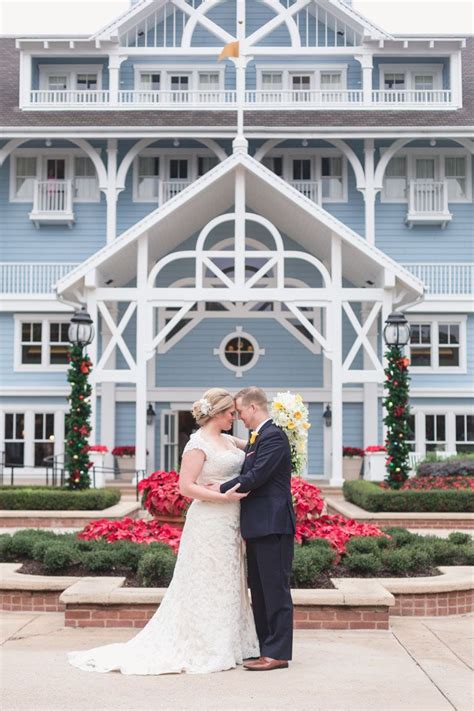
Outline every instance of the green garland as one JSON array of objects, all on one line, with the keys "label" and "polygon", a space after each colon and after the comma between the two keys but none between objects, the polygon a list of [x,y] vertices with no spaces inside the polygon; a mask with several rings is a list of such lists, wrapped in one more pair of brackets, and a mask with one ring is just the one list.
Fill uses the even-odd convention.
[{"label": "green garland", "polygon": [[90,487],[91,482],[89,471],[92,465],[89,459],[89,449],[88,440],[91,430],[90,420],[91,410],[90,398],[92,390],[88,378],[92,365],[88,355],[84,354],[82,346],[78,345],[71,345],[68,358],[70,364],[67,376],[68,381],[71,385],[71,392],[68,397],[70,408],[67,418],[67,424],[65,454],[66,469],[69,474],[65,485],[70,489],[85,489]]},{"label": "green garland", "polygon": [[387,432],[385,445],[387,450],[386,468],[387,472],[385,479],[386,483],[393,489],[399,489],[407,479],[410,468],[409,461],[409,455],[410,449],[407,441],[409,433],[408,419],[410,412],[408,403],[410,378],[408,372],[409,360],[403,354],[400,348],[392,345],[385,354],[387,361],[385,372],[386,379],[385,383],[386,395],[384,399],[385,415],[384,422],[387,428]]}]

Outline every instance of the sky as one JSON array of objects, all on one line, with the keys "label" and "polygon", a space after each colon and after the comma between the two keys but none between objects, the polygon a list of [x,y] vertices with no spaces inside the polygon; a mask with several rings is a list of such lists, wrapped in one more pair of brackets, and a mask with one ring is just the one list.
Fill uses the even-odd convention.
[{"label": "sky", "polygon": [[[86,34],[94,32],[129,7],[129,0],[0,0],[0,34],[13,35],[33,35]],[[412,34],[420,33],[427,34],[474,34],[474,0],[353,0],[354,7],[388,32]]]}]

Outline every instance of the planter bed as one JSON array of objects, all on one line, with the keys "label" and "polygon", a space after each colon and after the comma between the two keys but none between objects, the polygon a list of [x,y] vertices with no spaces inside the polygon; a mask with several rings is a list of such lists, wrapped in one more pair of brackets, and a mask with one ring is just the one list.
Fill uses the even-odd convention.
[{"label": "planter bed", "polygon": [[35,486],[2,486],[0,490],[0,510],[27,510],[62,511],[66,510],[77,511],[101,511],[109,508],[119,503],[121,496],[121,491],[106,489],[88,489],[75,491],[59,488]]}]

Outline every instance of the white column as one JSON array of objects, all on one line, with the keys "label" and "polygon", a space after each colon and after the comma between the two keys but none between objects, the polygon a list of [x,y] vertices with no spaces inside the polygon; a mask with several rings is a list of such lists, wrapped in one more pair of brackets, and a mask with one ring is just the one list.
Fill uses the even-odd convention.
[{"label": "white column", "polygon": [[374,139],[364,139],[364,152],[365,188],[363,191],[365,207],[365,238],[369,244],[375,245],[375,208],[376,192],[374,182]]},{"label": "white column", "polygon": [[[332,468],[332,442],[331,435],[332,431],[331,427],[327,427],[323,421],[323,418],[321,418],[323,429],[323,452],[324,450],[323,466],[324,478],[330,475]],[[324,390],[331,392],[332,372],[332,361],[327,358],[323,353],[323,386]],[[325,317],[326,321],[330,316],[329,310],[326,310]],[[323,402],[323,412],[330,401]]]},{"label": "white column", "polygon": [[362,72],[362,80],[363,100],[364,104],[372,104],[372,89],[373,67],[373,56],[370,54],[365,54],[363,55],[356,55],[354,58],[361,64]]},{"label": "white column", "polygon": [[107,245],[115,240],[117,228],[117,204],[118,194],[116,185],[117,171],[117,139],[108,139],[107,144],[107,153],[108,157],[107,164],[107,189],[106,193],[107,209],[107,222],[106,231]]},{"label": "white column", "polygon": [[19,104],[20,108],[30,104],[30,93],[32,89],[32,56],[21,50],[20,59],[19,93]]},{"label": "white column", "polygon": [[462,94],[462,77],[461,52],[457,52],[450,55],[450,87],[452,94],[452,101],[455,107],[456,108],[461,107],[463,99]]},{"label": "white column", "polygon": [[25,410],[24,429],[24,467],[34,467],[34,437],[35,433],[34,422],[34,412],[31,410]]},{"label": "white column", "polygon": [[135,415],[136,429],[136,470],[146,470],[147,427],[146,422],[147,396],[147,354],[148,332],[151,325],[147,321],[147,297],[146,293],[148,272],[148,233],[139,236],[137,250],[137,287],[138,291],[137,304],[136,379],[136,394],[135,401],[136,411]]},{"label": "white column", "polygon": [[331,271],[334,294],[332,302],[331,334],[332,362],[332,381],[331,385],[332,391],[332,425],[331,429],[332,449],[332,466],[330,480],[330,486],[342,486],[343,480],[342,468],[343,424],[342,351],[342,303],[341,238],[337,235],[331,234]]},{"label": "white column", "polygon": [[243,55],[246,32],[245,23],[246,15],[245,0],[237,0],[237,38],[239,41],[239,57],[235,59],[236,77],[237,126],[237,134],[233,142],[233,152],[248,153],[248,142],[244,135],[244,115],[245,93],[245,75],[246,71],[247,57]]},{"label": "white column", "polygon": [[104,458],[104,467],[112,469],[114,465],[114,459],[111,451],[115,445],[116,400],[116,384],[112,382],[102,382],[101,387],[101,425],[100,429],[101,433],[100,440],[100,444],[108,446],[109,451]]},{"label": "white column", "polygon": [[63,410],[57,410],[54,414],[54,456],[64,455],[65,424],[65,414]]},{"label": "white column", "polygon": [[91,344],[88,345],[86,350],[92,363],[92,371],[89,377],[89,381],[92,387],[91,397],[90,395],[91,413],[90,421],[91,423],[91,433],[89,437],[89,445],[99,444],[97,441],[97,382],[95,374],[95,367],[98,361],[98,314],[95,288],[86,286],[86,307],[94,325],[95,333],[96,334]]},{"label": "white column", "polygon": [[425,413],[422,411],[417,411],[415,414],[415,451],[423,455],[423,457],[426,453],[426,430]]},{"label": "white column", "polygon": [[109,62],[108,66],[109,74],[109,98],[110,96],[109,105],[118,106],[118,95],[120,84],[119,80],[120,78],[120,69],[121,63],[128,57],[124,56],[114,55],[109,55]]},{"label": "white column", "polygon": [[[378,425],[378,383],[363,383],[364,398],[363,403],[363,440],[364,448],[372,445],[379,444]],[[374,350],[377,354],[378,349],[377,338],[377,319],[368,332],[368,339]],[[363,364],[365,370],[374,367],[365,349],[363,349]],[[362,306],[362,317],[365,321],[373,305],[365,302]]]}]

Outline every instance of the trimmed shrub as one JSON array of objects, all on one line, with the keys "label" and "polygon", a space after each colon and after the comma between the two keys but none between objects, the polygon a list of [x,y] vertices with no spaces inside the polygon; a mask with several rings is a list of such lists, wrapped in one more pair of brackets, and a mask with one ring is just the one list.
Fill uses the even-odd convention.
[{"label": "trimmed shrub", "polygon": [[140,560],[147,551],[149,547],[144,544],[141,544],[125,541],[121,541],[113,544],[113,547],[116,564],[127,568],[136,573]]},{"label": "trimmed shrub", "polygon": [[467,533],[457,532],[453,532],[448,535],[448,541],[457,545],[461,545],[470,544],[472,545],[473,541],[472,536]]},{"label": "trimmed shrub", "polygon": [[384,489],[372,482],[364,481],[346,481],[343,485],[343,491],[345,499],[368,511],[375,512],[474,512],[474,497],[471,490],[396,490]]},{"label": "trimmed shrub", "polygon": [[161,548],[157,548],[157,544],[153,544],[153,550],[148,551],[142,556],[137,569],[138,578],[143,586],[148,587],[167,587],[172,578],[176,561],[176,558],[171,550],[165,545]]},{"label": "trimmed shrub", "polygon": [[414,546],[405,548],[405,549],[409,555],[408,571],[414,573],[425,571],[431,567],[432,567],[434,560],[434,556],[431,550],[414,545]]},{"label": "trimmed shrub", "polygon": [[73,551],[70,547],[59,543],[50,545],[44,555],[43,562],[43,566],[46,574],[60,574],[72,564],[75,562]]},{"label": "trimmed shrub", "polygon": [[382,562],[380,558],[376,553],[372,552],[362,553],[364,552],[354,552],[345,558],[345,563],[349,571],[363,575],[372,576],[376,575],[382,570]]},{"label": "trimmed shrub", "polygon": [[335,551],[326,543],[323,545],[319,544],[308,544],[303,546],[295,545],[292,575],[296,587],[311,587],[318,576],[330,570],[334,562],[336,555]]},{"label": "trimmed shrub", "polygon": [[9,487],[0,487],[0,509],[7,510],[103,510],[118,503],[121,497],[121,492],[110,489],[89,489],[77,491],[50,487]]},{"label": "trimmed shrub", "polygon": [[451,476],[465,476],[474,477],[474,458],[467,458],[465,454],[459,458],[448,458],[443,460],[431,461],[426,461],[420,462],[417,468],[417,476],[421,477],[432,476],[438,476],[442,477]]},{"label": "trimmed shrub", "polygon": [[11,539],[11,534],[0,534],[0,562],[5,562],[10,561],[9,553],[10,549]]},{"label": "trimmed shrub", "polygon": [[405,548],[401,548],[399,549],[385,550],[382,557],[382,564],[387,573],[393,576],[405,576],[409,570],[410,564],[410,552]]},{"label": "trimmed shrub", "polygon": [[116,554],[112,549],[102,549],[98,550],[95,550],[88,552],[82,554],[81,559],[82,564],[90,571],[96,573],[104,573],[112,571],[115,565],[117,565]]},{"label": "trimmed shrub", "polygon": [[379,540],[388,545],[389,540],[384,537],[353,537],[347,542],[346,547],[347,554],[350,556],[356,553],[365,554],[377,553],[380,549]]}]

